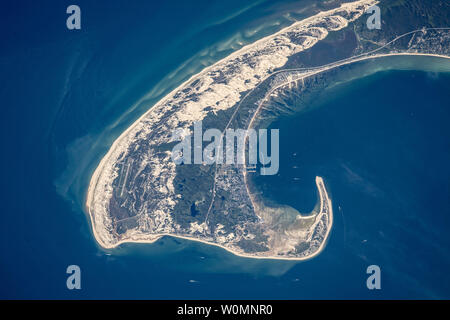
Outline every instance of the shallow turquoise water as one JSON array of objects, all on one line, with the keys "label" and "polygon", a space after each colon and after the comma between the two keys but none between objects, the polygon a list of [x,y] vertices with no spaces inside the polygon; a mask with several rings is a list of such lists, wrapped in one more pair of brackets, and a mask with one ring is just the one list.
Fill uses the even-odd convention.
[{"label": "shallow turquoise water", "polygon": [[[449,254],[450,238],[447,233],[450,223],[450,213],[448,196],[450,188],[450,170],[448,166],[450,159],[449,139],[450,131],[447,124],[450,114],[448,102],[450,89],[450,74],[413,71],[385,71],[338,86],[322,94],[331,98],[315,105],[313,110],[295,117],[280,120],[272,124],[272,128],[280,128],[280,175],[262,178],[259,182],[266,184],[263,195],[280,203],[291,205],[303,212],[309,212],[314,207],[316,194],[314,183],[315,174],[323,177],[332,196],[335,221],[330,241],[321,258],[328,260],[330,272],[339,278],[332,281],[332,287],[341,287],[343,296],[357,294],[369,298],[362,280],[366,267],[373,264],[380,266],[383,275],[382,290],[373,295],[381,297],[449,297],[449,283],[446,273],[450,266]],[[313,259],[311,265],[322,263]]]},{"label": "shallow turquoise water", "polygon": [[[335,207],[336,221],[328,247],[319,257],[303,263],[264,261],[238,258],[218,248],[190,242],[165,238],[153,245],[126,245],[109,255],[98,248],[92,236],[87,218],[82,209],[88,181],[93,170],[116,136],[153,103],[192,74],[244,44],[274,31],[289,23],[283,15],[289,8],[306,6],[307,2],[276,3],[263,1],[245,5],[240,2],[173,2],[159,5],[149,2],[125,9],[120,1],[110,1],[110,7],[88,1],[79,1],[83,16],[82,31],[76,34],[65,29],[65,9],[71,2],[40,2],[43,14],[36,15],[36,4],[30,1],[28,9],[10,3],[2,24],[12,23],[10,16],[19,17],[15,33],[2,35],[6,44],[1,53],[2,149],[2,206],[0,277],[2,298],[296,298],[450,297],[448,280],[439,280],[448,266],[449,241],[444,232],[448,226],[448,199],[437,192],[448,192],[448,143],[446,124],[449,76],[411,72],[382,74],[344,88],[339,99],[300,117],[280,122],[281,141],[290,146],[282,148],[282,174],[272,182],[274,190],[284,191],[267,195],[302,209],[313,207],[315,200],[313,175],[322,175],[329,187],[335,205],[342,207],[342,219]],[[383,269],[382,291],[370,293],[365,287],[365,268],[370,263],[379,264]],[[66,266],[78,264],[82,271],[82,291],[66,290]],[[370,193],[374,185],[386,198],[379,199]],[[314,134],[316,126],[324,126],[323,135]],[[396,154],[398,146],[406,146],[401,157]],[[288,183],[294,175],[301,178],[300,183]],[[377,88],[378,95],[371,96],[368,88]],[[409,112],[416,114],[408,122],[404,115]],[[300,170],[290,170],[297,161]],[[295,149],[299,157],[290,157]],[[396,133],[400,140],[390,139]]]}]

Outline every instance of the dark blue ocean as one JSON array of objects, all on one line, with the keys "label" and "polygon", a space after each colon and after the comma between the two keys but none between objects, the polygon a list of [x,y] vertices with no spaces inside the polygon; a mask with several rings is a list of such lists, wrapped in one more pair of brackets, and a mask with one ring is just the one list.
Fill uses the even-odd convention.
[{"label": "dark blue ocean", "polygon": [[[310,112],[277,121],[271,125],[280,129],[280,174],[263,181],[273,187],[267,190],[267,196],[305,212],[313,209],[316,199],[314,175],[323,176],[333,200],[335,219],[328,246],[317,258],[301,263],[238,258],[220,248],[166,237],[151,245],[125,245],[109,253],[100,249],[93,238],[83,206],[90,176],[114,139],[149,107],[182,82],[208,65],[246,44],[282,28],[303,15],[288,13],[309,7],[309,1],[278,2],[274,1],[174,1],[168,2],[138,1],[134,3],[115,1],[77,1],[82,13],[82,30],[69,31],[66,27],[68,1],[20,1],[3,4],[0,15],[0,32],[2,43],[0,54],[1,148],[1,156],[0,299],[91,298],[207,299],[402,298],[450,298],[450,281],[446,273],[450,268],[450,221],[449,184],[450,179],[449,110],[450,74],[416,71],[395,71],[383,72],[336,87],[333,92],[335,99],[321,102]],[[371,291],[366,288],[366,267],[372,264],[380,265],[382,290]],[[66,268],[74,264],[81,267],[81,290],[68,290]]]}]

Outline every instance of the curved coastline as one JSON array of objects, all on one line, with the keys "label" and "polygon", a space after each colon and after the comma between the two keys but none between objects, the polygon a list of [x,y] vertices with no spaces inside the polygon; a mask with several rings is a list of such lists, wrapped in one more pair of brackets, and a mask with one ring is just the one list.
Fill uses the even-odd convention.
[{"label": "curved coastline", "polygon": [[[261,256],[241,253],[230,248],[214,242],[211,242],[197,238],[173,234],[157,234],[149,235],[147,239],[135,239],[137,240],[130,239],[122,240],[116,243],[112,246],[106,246],[100,245],[101,248],[105,250],[110,250],[118,247],[123,244],[150,244],[154,243],[165,236],[203,243],[203,244],[212,245],[226,250],[236,256],[246,258],[265,260],[280,260],[303,261],[311,259],[320,254],[326,246],[332,228],[333,220],[333,212],[331,199],[326,191],[322,177],[316,177],[316,184],[319,191],[319,200],[320,205],[319,214],[323,209],[324,199],[330,211],[330,226],[326,232],[325,238],[318,250],[311,255],[304,257]],[[94,228],[92,230],[98,244],[102,244],[99,240]],[[323,194],[321,186],[322,186],[325,194]]]},{"label": "curved coastline", "polygon": [[[139,122],[144,119],[153,108],[153,106],[129,127],[116,139],[107,153],[101,160],[91,178],[88,189],[86,199],[86,211],[88,212],[92,226],[92,231],[97,243],[104,249],[113,249],[124,243],[152,243],[164,236],[169,236],[203,243],[220,247],[232,253],[237,256],[256,259],[295,260],[308,260],[318,255],[324,248],[329,237],[331,226],[327,230],[326,238],[318,250],[312,254],[306,257],[297,257],[259,256],[247,254],[243,254],[221,244],[204,240],[198,238],[168,233],[149,234],[145,235],[145,238],[120,240],[113,244],[107,244],[97,232],[97,224],[102,223],[102,220],[97,221],[95,215],[91,206],[96,188],[101,182],[99,178],[113,153],[117,151],[124,139],[128,138],[128,135]],[[388,53],[371,55],[368,53],[332,63],[328,65],[315,68],[311,71],[305,73],[302,77],[305,79],[316,74],[339,67],[343,65],[350,64],[360,61],[379,58],[383,57],[408,55],[417,56],[431,56],[448,59],[450,58],[444,55],[423,53]],[[249,50],[258,44],[263,42],[279,34],[292,27],[292,25],[278,32],[241,49],[211,66],[206,68],[201,72],[193,76],[171,92],[159,102],[155,105],[162,104],[188,83],[200,76],[205,74],[218,63],[225,61],[242,54],[245,50]],[[248,189],[246,170],[244,172],[245,184],[249,197],[256,209],[257,203]],[[254,113],[249,126],[250,128],[256,117],[262,105],[262,101]],[[274,90],[289,83],[285,82],[277,86],[272,88],[266,97]],[[327,195],[327,200],[331,209],[331,222],[332,224],[332,206],[331,201]],[[318,17],[314,16],[304,20],[307,20]],[[275,73],[269,73],[267,77],[271,76]],[[278,72],[290,71],[286,69]],[[252,91],[258,87],[261,81]],[[316,179],[316,183],[319,188],[319,184]],[[298,81],[298,78],[292,81]]]},{"label": "curved coastline", "polygon": [[[246,258],[276,260],[290,260],[299,261],[308,260],[320,254],[326,246],[331,230],[331,226],[327,232],[327,239],[323,243],[320,249],[310,256],[297,258],[288,257],[272,257],[258,256],[243,254],[225,246],[215,243],[192,237],[173,234],[160,234],[148,235],[149,239],[130,239],[122,240],[111,246],[102,244],[93,224],[92,231],[97,243],[104,249],[113,249],[125,243],[135,243],[150,244],[155,242],[165,236],[183,239],[202,243],[219,247],[237,256]],[[370,59],[374,59],[392,56],[400,56],[404,55],[408,56],[425,56],[436,57],[446,59],[450,59],[450,57],[444,55],[434,54],[408,53],[394,53],[390,54],[382,54],[359,58],[353,61],[347,61],[343,64],[349,64],[360,61]],[[86,202],[86,208],[89,214],[91,224],[95,223],[88,205]],[[307,75],[310,76],[325,71],[324,69]],[[256,203],[255,200],[250,191],[248,193],[253,202]],[[247,179],[246,171],[244,169],[244,177]],[[328,199],[328,200],[332,209],[331,199]],[[333,68],[341,66],[342,64],[331,67]],[[246,183],[247,191],[249,186]],[[287,85],[285,83],[279,86]],[[88,188],[92,188],[91,184]],[[277,88],[273,88],[274,91]],[[325,69],[329,70],[330,68]]]},{"label": "curved coastline", "polygon": [[[173,90],[145,113],[130,126],[115,140],[107,153],[102,159],[91,177],[86,199],[86,208],[89,213],[94,231],[100,225],[105,228],[109,223],[106,213],[99,203],[105,200],[95,201],[96,189],[102,187],[103,199],[113,192],[109,182],[115,173],[111,171],[111,158],[116,159],[127,149],[127,143],[131,141],[130,134],[138,132],[136,128],[144,121],[148,115],[157,116],[161,115],[153,111],[167,102],[182,88],[193,81],[202,77],[215,67],[223,65],[245,55],[254,55],[258,61],[260,53],[262,55],[259,61],[262,65],[254,73],[262,76],[261,82],[266,78],[271,75],[271,71],[274,67],[283,65],[289,56],[296,52],[305,50],[311,47],[316,43],[326,37],[329,31],[339,30],[347,26],[349,21],[353,21],[362,15],[367,7],[376,3],[376,0],[360,0],[355,2],[342,4],[340,7],[319,13],[313,16],[295,23],[240,49],[203,70],[189,79]],[[276,38],[287,31],[299,31],[303,32],[305,39],[304,43],[300,45],[291,42],[283,36]],[[114,240],[108,232],[103,232],[101,236],[106,237],[102,240],[97,233],[96,239],[104,248],[106,243]],[[96,206],[97,215],[92,214],[94,202]],[[246,91],[246,89],[238,86],[233,90]],[[279,51],[274,51],[268,55],[264,51],[270,49]],[[231,107],[235,102],[224,102],[229,104],[226,108]],[[344,14],[349,20],[338,15],[334,13]],[[323,23],[327,24],[327,29],[323,27]],[[230,83],[231,87],[238,85]],[[240,73],[249,71],[245,69]],[[109,171],[105,173],[106,166]],[[283,49],[289,51],[283,53]],[[278,41],[282,42],[281,47]]]}]

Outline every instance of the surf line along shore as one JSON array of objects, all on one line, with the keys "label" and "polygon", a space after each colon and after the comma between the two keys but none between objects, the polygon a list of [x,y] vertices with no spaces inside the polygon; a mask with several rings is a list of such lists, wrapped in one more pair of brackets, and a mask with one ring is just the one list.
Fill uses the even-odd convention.
[{"label": "surf line along shore", "polygon": [[268,304],[257,304],[253,305],[249,304],[228,304],[220,305],[220,309],[216,306],[212,307],[213,306],[188,306],[186,303],[182,306],[177,307],[177,315],[195,315],[202,316],[208,318],[211,314],[216,313],[220,313],[223,315],[268,315],[272,314],[272,305]]},{"label": "surf line along shore", "polygon": [[[287,57],[297,52],[305,50],[324,38],[330,30],[339,30],[347,26],[348,22],[343,16],[348,17],[352,21],[363,15],[367,7],[376,3],[378,1],[362,0],[344,4],[337,8],[322,12],[316,15],[296,23],[239,50],[196,75],[190,79],[196,83],[205,76],[210,77],[208,72],[218,68],[227,68],[227,62],[234,66],[236,62],[241,61],[243,69],[233,67],[228,73],[230,84],[237,85],[236,80],[249,76],[253,77],[253,73],[259,75],[249,82],[245,81],[245,88],[235,88],[239,91],[246,91],[251,88],[246,84],[256,85],[272,74],[271,69],[284,65]],[[189,80],[159,102],[145,113],[152,117],[144,118],[145,114],[131,126],[116,140],[95,171],[91,180],[86,201],[86,205],[92,224],[94,236],[102,248],[112,248],[124,242],[152,242],[163,235],[169,235],[181,237],[186,237],[191,240],[205,240],[203,239],[196,239],[186,234],[154,231],[150,233],[139,233],[139,230],[134,230],[121,239],[111,234],[111,218],[108,211],[108,200],[112,194],[112,180],[117,174],[112,170],[118,156],[123,155],[135,134],[138,127],[145,132],[154,131],[152,123],[162,117],[165,113],[173,111],[165,106],[166,102],[171,100],[177,91],[189,82]],[[305,41],[301,45],[291,42],[287,38],[281,37],[281,43],[275,38],[283,32],[293,32],[309,35],[304,37]],[[249,63],[256,62],[260,67],[251,70],[244,66]],[[164,208],[158,212],[163,212],[170,219],[170,208]],[[226,109],[233,106],[235,101],[227,101]],[[171,200],[171,194],[163,195],[164,199]],[[244,60],[240,60],[243,55],[248,57]],[[196,103],[195,107],[199,107],[203,104]],[[182,116],[187,113],[180,110]],[[165,205],[156,204],[158,208]],[[169,123],[176,125],[177,121]],[[234,253],[238,252],[228,247]],[[214,244],[207,240],[207,244]],[[177,112],[174,117],[179,117]],[[235,71],[241,73],[235,75]],[[281,259],[277,256],[272,258]],[[251,257],[255,255],[245,255]]]},{"label": "surf line along shore", "polygon": [[[100,176],[103,173],[104,167],[102,163],[107,167],[114,162],[108,163],[108,156],[105,156],[94,174],[89,187],[88,195],[86,204],[91,218],[94,234],[98,243],[105,248],[111,248],[115,247],[121,243],[128,242],[154,242],[163,235],[167,235],[197,241],[203,242],[208,244],[222,246],[216,243],[202,239],[197,238],[184,234],[178,234],[163,232],[148,234],[137,233],[129,234],[127,239],[111,239],[114,241],[109,241],[108,232],[105,226],[104,222],[108,222],[109,217],[108,216],[107,207],[103,206],[101,202],[90,202],[90,200],[94,200],[95,188],[100,187],[96,195],[101,198],[107,199],[109,191],[112,190],[112,185],[103,179],[96,179],[95,176],[97,172]],[[346,63],[351,63],[361,59],[375,58],[382,55],[375,55],[373,56],[355,59],[351,59],[337,63],[332,64],[318,68],[307,75],[312,75]],[[307,259],[308,257],[297,258],[293,257],[286,258],[277,256],[271,257],[268,256],[260,257],[253,255],[247,255],[237,252],[231,248],[227,247],[223,248],[238,255],[247,256],[253,258],[270,258],[277,259],[300,260]],[[166,214],[170,216],[170,210],[166,210]],[[104,191],[100,190],[105,186],[107,187]],[[118,152],[123,152],[124,151],[116,150]],[[316,254],[309,256],[311,257]]]},{"label": "surf line along shore", "polygon": [[[141,237],[121,240],[113,244],[108,244],[102,243],[95,227],[92,228],[94,236],[99,244],[105,249],[112,249],[124,243],[153,243],[164,236],[170,236],[183,239],[200,242],[206,244],[220,247],[238,256],[249,258],[258,259],[290,260],[305,260],[310,259],[318,255],[325,247],[325,241],[322,245],[321,248],[312,255],[307,257],[302,257],[298,258],[294,257],[278,257],[280,256],[270,257],[266,256],[260,257],[253,255],[243,254],[241,253],[219,244],[192,237],[167,233],[155,234],[149,234],[145,235],[145,239]],[[353,60],[347,60],[343,62],[324,67],[323,69],[315,70],[314,72],[308,73],[308,76],[346,64],[352,63],[363,60],[381,58],[381,57],[406,55],[415,56],[430,56],[448,59],[450,59],[450,57],[444,55],[434,54],[408,53],[391,53],[389,54],[380,54],[363,57],[359,57]],[[326,200],[329,204],[331,222],[333,217],[331,201],[326,193]],[[92,213],[87,202],[87,210],[90,214],[91,222],[94,223]],[[323,183],[322,177],[317,177],[316,184],[318,180]],[[327,238],[331,229],[331,228],[327,232]],[[251,199],[254,201],[251,194],[249,193]],[[88,186],[91,190],[92,185]],[[244,169],[244,177],[246,175]],[[321,203],[323,202],[321,198]]]}]

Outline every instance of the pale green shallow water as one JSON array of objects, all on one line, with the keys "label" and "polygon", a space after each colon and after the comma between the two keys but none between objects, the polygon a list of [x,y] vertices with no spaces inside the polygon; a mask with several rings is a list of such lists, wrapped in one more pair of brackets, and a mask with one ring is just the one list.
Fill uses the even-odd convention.
[{"label": "pale green shallow water", "polygon": [[[36,15],[12,4],[7,13],[22,14],[24,23],[17,26],[15,37],[6,39],[8,45],[2,53],[2,132],[4,148],[2,180],[1,269],[1,298],[308,298],[383,297],[412,298],[449,297],[449,284],[443,273],[449,269],[448,211],[448,134],[447,130],[449,75],[408,71],[377,74],[336,89],[336,98],[306,114],[280,122],[281,138],[289,147],[282,148],[282,171],[276,181],[263,181],[279,192],[266,195],[277,201],[289,204],[303,211],[315,205],[314,175],[321,175],[326,180],[335,206],[336,222],[328,246],[319,257],[303,263],[264,261],[239,258],[216,247],[166,238],[152,245],[125,245],[109,255],[99,249],[92,236],[87,218],[82,208],[90,175],[112,141],[148,107],[192,74],[236,49],[239,41],[251,42],[290,23],[282,14],[299,5],[295,0],[285,6],[270,2],[257,3],[252,9],[235,16],[248,6],[238,2],[170,3],[155,7],[148,3],[139,8],[124,10],[118,1],[111,1],[111,9],[106,11],[103,6],[92,2],[80,3],[88,18],[80,34],[69,34],[53,16],[66,10],[61,4],[45,6],[46,15]],[[365,268],[370,263],[380,264],[383,271],[383,290],[374,294],[365,288]],[[82,271],[82,290],[77,292],[66,290],[66,266],[78,264]],[[442,61],[422,59],[415,62],[419,70],[428,63],[443,71]],[[149,100],[133,108],[134,103],[150,91]],[[293,176],[302,178],[299,183],[292,183]],[[294,163],[300,168],[297,173],[291,170]],[[320,125],[324,135],[315,134]],[[292,159],[293,149],[299,156]],[[249,30],[241,35],[237,30]]]}]

